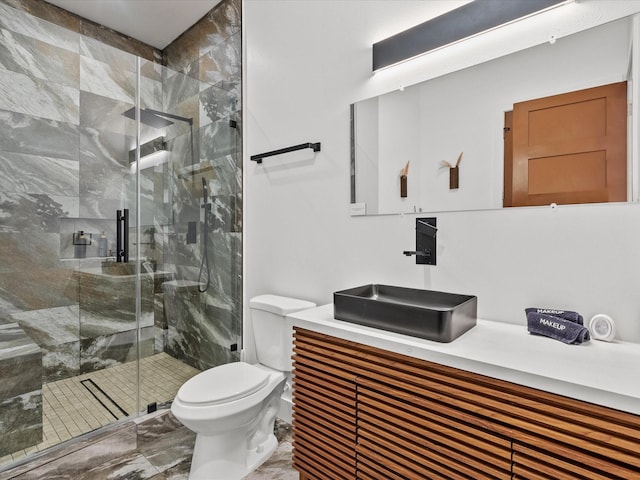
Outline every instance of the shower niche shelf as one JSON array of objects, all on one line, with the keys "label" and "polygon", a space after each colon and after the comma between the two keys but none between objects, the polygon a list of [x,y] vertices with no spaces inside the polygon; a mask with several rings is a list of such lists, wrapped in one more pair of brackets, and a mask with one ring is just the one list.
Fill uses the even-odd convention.
[{"label": "shower niche shelf", "polygon": [[[86,260],[92,258],[107,258],[98,256],[99,239],[104,231],[108,243],[106,251],[115,250],[115,241],[116,235],[114,218],[93,218],[71,217],[62,217],[60,220],[60,260]],[[75,254],[74,236],[80,231],[84,232],[92,240],[86,246],[86,255],[78,258]]]}]

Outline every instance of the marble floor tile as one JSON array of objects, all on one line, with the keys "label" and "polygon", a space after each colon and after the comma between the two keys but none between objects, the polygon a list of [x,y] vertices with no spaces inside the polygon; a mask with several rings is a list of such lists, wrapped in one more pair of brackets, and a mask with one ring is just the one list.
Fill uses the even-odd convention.
[{"label": "marble floor tile", "polygon": [[138,425],[138,449],[149,461],[153,465],[161,472],[172,470],[177,466],[186,463],[190,465],[191,458],[195,441],[195,434],[181,424],[172,414],[168,413],[156,417],[143,422]]},{"label": "marble floor tile", "polygon": [[[162,410],[124,424],[110,433],[96,436],[94,440],[86,439],[77,444],[74,450],[71,446],[65,451],[53,452],[48,460],[46,456],[34,461],[31,469],[29,464],[10,471],[0,472],[0,480],[45,480],[49,479],[64,480],[188,480],[194,440],[194,435],[179,423],[168,410]],[[275,433],[280,443],[275,453],[258,469],[247,476],[242,480],[298,480],[298,474],[292,467],[292,440],[291,425],[277,420]]]}]

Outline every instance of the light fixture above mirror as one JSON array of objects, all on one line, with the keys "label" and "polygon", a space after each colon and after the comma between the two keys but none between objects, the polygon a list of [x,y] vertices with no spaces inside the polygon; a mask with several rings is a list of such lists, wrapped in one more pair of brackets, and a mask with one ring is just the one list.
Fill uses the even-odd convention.
[{"label": "light fixture above mirror", "polygon": [[372,68],[374,72],[419,56],[429,52],[488,31],[515,21],[567,3],[573,0],[475,0],[458,8],[373,44],[373,63]]}]

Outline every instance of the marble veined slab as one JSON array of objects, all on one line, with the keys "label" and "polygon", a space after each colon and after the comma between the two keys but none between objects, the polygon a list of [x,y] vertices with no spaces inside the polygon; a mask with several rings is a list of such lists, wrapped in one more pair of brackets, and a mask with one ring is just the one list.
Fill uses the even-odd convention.
[{"label": "marble veined slab", "polygon": [[208,124],[226,118],[227,124],[230,116],[239,112],[241,105],[240,79],[238,75],[234,75],[224,81],[212,86],[209,86],[200,92],[199,96],[200,106],[200,125],[204,126]]},{"label": "marble veined slab", "polygon": [[0,325],[0,387],[0,453],[0,457],[31,446],[41,442],[43,433],[42,422],[42,356],[40,348],[24,331],[17,323]]},{"label": "marble veined slab", "polygon": [[79,52],[79,34],[70,30],[41,19],[20,10],[11,7],[0,1],[0,27],[74,52]]},{"label": "marble veined slab", "polygon": [[64,85],[58,84],[35,78],[22,74],[4,70],[0,70],[0,109],[11,111],[74,124],[79,124],[79,89]]},{"label": "marble veined slab", "polygon": [[112,99],[130,103],[135,103],[135,84],[136,76],[134,72],[124,70],[112,67],[105,63],[87,57],[81,56],[80,61],[80,90],[104,96]]},{"label": "marble veined slab", "polygon": [[74,160],[79,160],[78,127],[69,123],[50,120],[37,116],[8,111],[0,109],[0,150],[18,153]]},{"label": "marble veined slab", "polygon": [[40,355],[40,349],[36,343],[29,337],[17,323],[0,324],[0,362],[4,362],[11,359],[18,359],[22,358],[27,359],[31,357]]},{"label": "marble veined slab", "polygon": [[0,68],[7,70],[25,74],[33,77],[76,88],[79,88],[79,58],[78,54],[26,36],[0,28]]},{"label": "marble veined slab", "polygon": [[200,370],[239,360],[238,351],[231,351],[230,346],[234,343],[239,343],[240,335],[237,327],[240,323],[234,313],[230,303],[221,301],[207,294],[198,291],[198,282],[182,280],[177,280],[163,283],[166,316],[168,325],[165,351],[176,358],[180,359]]},{"label": "marble veined slab", "polygon": [[[238,179],[232,176],[239,174],[236,172],[237,160],[234,154],[236,153],[238,144],[238,133],[235,128],[230,128],[227,119],[212,123],[201,129],[200,136],[203,143],[200,153],[200,160],[206,160],[217,163],[216,173],[221,172],[225,177],[218,181],[218,189],[231,189],[226,191],[216,191],[215,194],[222,193],[229,193],[238,191],[239,185]],[[229,186],[223,185],[226,179],[232,180]],[[232,168],[230,175],[223,170]]]},{"label": "marble veined slab", "polygon": [[21,193],[33,193],[58,196],[79,196],[79,162],[75,160],[69,160],[50,157],[0,151],[0,189],[6,192]]},{"label": "marble veined slab", "polygon": [[132,138],[131,143],[133,144],[133,137],[135,137],[135,122],[122,114],[134,106],[133,104],[113,99],[83,91],[80,92],[80,121],[82,126],[101,131],[112,132]]},{"label": "marble veined slab", "polygon": [[165,69],[163,71],[164,103],[164,107],[170,110],[174,110],[176,106],[188,100],[193,97],[197,96],[200,90],[200,82],[196,79],[178,72]]},{"label": "marble veined slab", "polygon": [[167,412],[144,420],[137,425],[138,437],[137,441],[139,451],[160,471],[165,471],[185,461],[190,461],[193,451],[193,446],[195,442],[195,434],[180,423],[168,410]]},{"label": "marble veined slab", "polygon": [[77,305],[66,306],[21,312],[11,316],[12,320],[16,321],[42,349],[42,363],[44,378],[47,382],[65,378],[79,374],[80,370],[80,348],[79,337],[80,333],[79,318],[79,309]]},{"label": "marble veined slab", "polygon": [[[132,360],[136,359],[136,324],[130,317],[120,318],[115,311],[105,311],[101,314],[85,310],[77,304],[64,307],[59,307],[21,312],[12,315],[11,319],[19,324],[22,329],[42,348],[42,363],[45,381],[54,381]],[[152,312],[142,312],[140,337],[142,357],[153,353],[154,333]]]},{"label": "marble veined slab", "polygon": [[135,56],[129,53],[106,44],[98,40],[82,35],[80,37],[80,54],[85,57],[101,62],[105,63],[116,69],[121,69],[135,73],[136,67]]},{"label": "marble veined slab", "polygon": [[79,318],[79,309],[78,305],[67,306],[21,312],[12,315],[11,318],[21,326],[38,345],[43,346],[53,346],[78,341],[80,333]]},{"label": "marble veined slab", "polygon": [[242,62],[241,53],[241,33],[238,32],[213,48],[200,58],[199,72],[201,81],[211,84],[215,84],[240,71]]},{"label": "marble veined slab", "polygon": [[236,0],[222,2],[165,49],[167,64],[171,69],[186,71],[193,60],[200,57],[232,35],[241,29],[241,2]]}]

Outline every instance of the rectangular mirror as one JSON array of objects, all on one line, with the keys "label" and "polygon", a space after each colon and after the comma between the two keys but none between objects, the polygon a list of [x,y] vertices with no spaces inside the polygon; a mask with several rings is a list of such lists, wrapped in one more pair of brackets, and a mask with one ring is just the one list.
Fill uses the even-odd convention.
[{"label": "rectangular mirror", "polygon": [[[632,49],[634,35],[632,18],[628,17],[602,25],[383,95],[352,104],[351,210],[369,215],[403,213],[498,209],[510,204],[505,201],[505,134],[511,126],[505,123],[505,115],[521,102],[617,83],[628,82],[630,99],[634,72]],[[622,168],[627,191],[621,195],[629,202],[638,195],[633,189],[637,160],[631,154],[638,134],[627,127],[629,134],[623,137]],[[635,108],[626,116],[629,127]],[[558,203],[575,203],[559,197]],[[553,190],[554,186],[543,186],[541,190]],[[559,168],[557,176],[567,175]],[[608,201],[621,201],[619,197]]]}]

